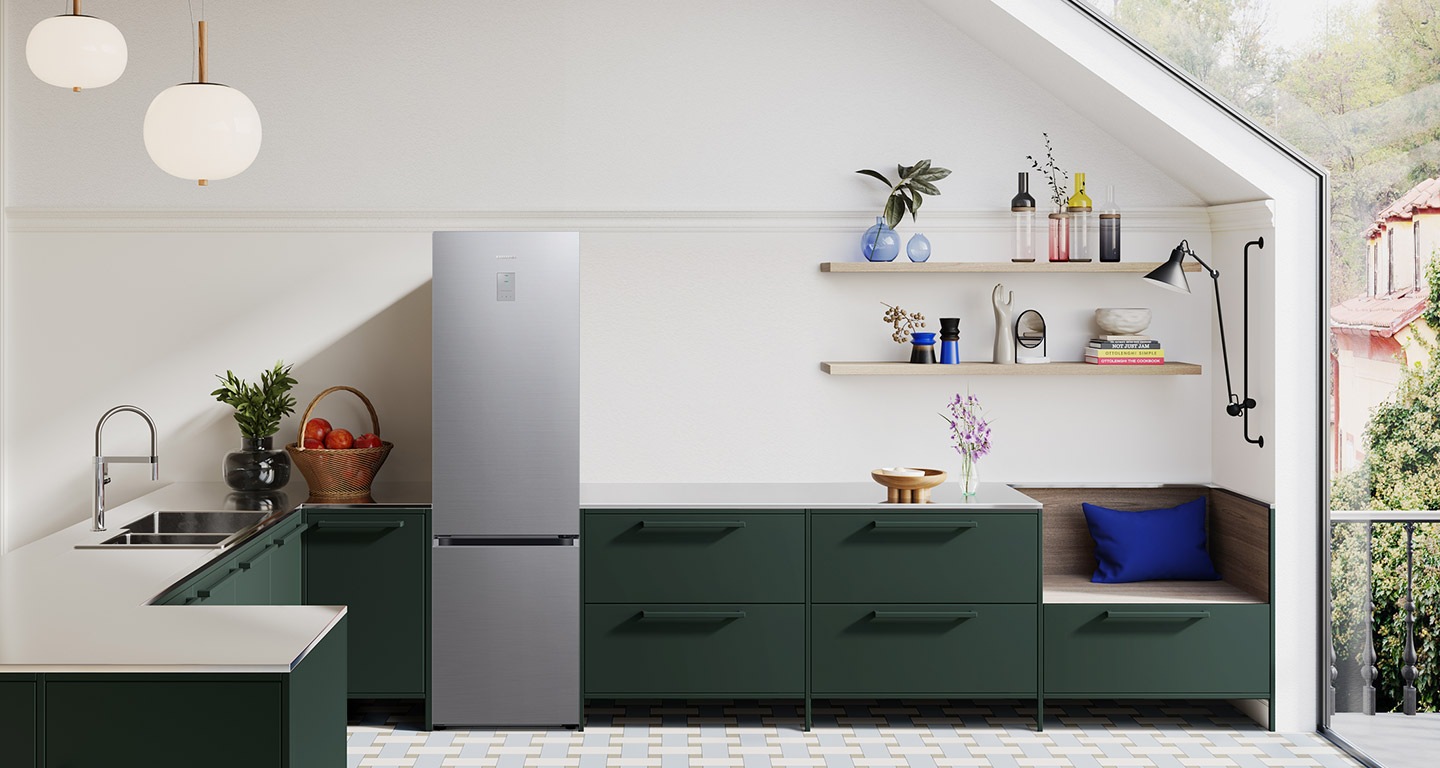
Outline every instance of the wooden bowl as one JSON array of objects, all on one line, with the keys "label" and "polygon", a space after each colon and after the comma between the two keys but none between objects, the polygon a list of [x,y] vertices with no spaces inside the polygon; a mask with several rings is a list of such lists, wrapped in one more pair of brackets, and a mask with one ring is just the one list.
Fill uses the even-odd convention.
[{"label": "wooden bowl", "polygon": [[886,474],[879,470],[872,470],[872,478],[887,488],[887,503],[930,503],[930,489],[943,483],[947,478],[946,472],[938,469],[912,468],[924,472],[924,476],[899,476]]}]

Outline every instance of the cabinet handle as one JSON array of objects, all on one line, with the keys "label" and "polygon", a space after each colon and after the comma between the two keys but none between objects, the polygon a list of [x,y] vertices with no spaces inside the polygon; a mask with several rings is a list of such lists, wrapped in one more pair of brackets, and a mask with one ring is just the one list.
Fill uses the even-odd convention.
[{"label": "cabinet handle", "polygon": [[393,529],[402,528],[405,524],[403,520],[353,521],[330,521],[322,520],[314,523],[314,528],[319,529],[360,530]]},{"label": "cabinet handle", "polygon": [[642,610],[640,614],[640,620],[709,620],[713,621],[733,619],[742,619],[746,617],[746,612],[742,610],[722,611],[662,611]]},{"label": "cabinet handle", "polygon": [[941,530],[950,530],[971,529],[979,527],[977,521],[937,521],[915,520],[876,520],[871,523],[875,529]]},{"label": "cabinet handle", "polygon": [[211,597],[211,590],[197,590],[195,594],[195,600],[202,600],[207,599]]},{"label": "cabinet handle", "polygon": [[247,561],[238,563],[239,570],[243,571],[247,571],[251,569],[253,561]]},{"label": "cabinet handle", "polygon": [[302,533],[312,526],[307,523],[302,523],[282,537],[273,538],[272,543],[276,546],[283,546],[294,536]]},{"label": "cabinet handle", "polygon": [[746,527],[746,523],[742,521],[714,521],[692,520],[666,520],[664,521],[641,521],[640,527],[661,530],[721,529],[740,529]]},{"label": "cabinet handle", "polygon": [[977,618],[979,613],[975,611],[883,611],[877,610],[872,612],[872,619],[876,621],[952,621]]},{"label": "cabinet handle", "polygon": [[1182,620],[1205,619],[1210,617],[1210,613],[1206,611],[1123,611],[1109,610],[1105,612],[1104,618],[1122,620]]}]

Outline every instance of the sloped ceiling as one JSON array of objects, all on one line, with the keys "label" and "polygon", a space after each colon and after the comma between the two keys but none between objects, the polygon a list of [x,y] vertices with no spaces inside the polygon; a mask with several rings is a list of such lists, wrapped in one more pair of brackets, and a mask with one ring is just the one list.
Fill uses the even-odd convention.
[{"label": "sloped ceiling", "polygon": [[[1050,91],[1055,96],[1211,205],[1262,199],[1271,197],[1239,170],[1231,168],[1151,109],[1155,105],[1194,98],[1187,86],[1167,73],[1153,87],[1123,90],[1096,72],[1091,63],[1105,57],[1134,59],[1133,65],[1164,72],[1063,0],[1046,0],[1041,23],[1068,25],[1081,35],[1068,35],[1063,43],[1048,39],[1033,9],[1034,2],[1010,0],[919,0],[922,4]],[[1086,32],[1091,40],[1084,46],[1078,41]],[[1198,108],[1216,110],[1213,106],[1203,105]]]}]

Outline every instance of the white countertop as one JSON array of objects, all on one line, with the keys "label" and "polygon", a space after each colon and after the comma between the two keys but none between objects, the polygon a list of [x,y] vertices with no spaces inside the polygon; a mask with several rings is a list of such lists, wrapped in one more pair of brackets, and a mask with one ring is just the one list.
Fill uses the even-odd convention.
[{"label": "white countertop", "polygon": [[[344,606],[150,606],[148,602],[224,553],[213,549],[75,549],[75,544],[98,543],[120,531],[129,522],[157,510],[196,510],[237,508],[224,483],[176,483],[106,512],[108,532],[91,532],[89,519],[0,557],[0,673],[71,672],[203,672],[288,673],[345,614]],[[397,491],[386,494],[376,488],[379,503],[428,503],[428,483],[396,485]],[[283,512],[305,499],[304,482],[293,482]]]},{"label": "white countertop", "polygon": [[927,504],[894,504],[886,502],[886,488],[875,482],[837,483],[673,483],[659,484],[581,483],[580,488],[580,508],[585,509],[748,509],[753,510],[854,509],[891,509],[896,511],[950,509],[974,510],[987,509],[1041,509],[1041,503],[1002,483],[981,483],[976,496],[964,497],[958,481],[948,480],[932,490],[932,502]]}]

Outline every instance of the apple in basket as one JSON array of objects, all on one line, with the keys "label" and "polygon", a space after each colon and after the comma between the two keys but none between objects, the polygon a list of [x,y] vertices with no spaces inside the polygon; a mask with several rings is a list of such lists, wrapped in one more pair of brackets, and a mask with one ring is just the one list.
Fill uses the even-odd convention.
[{"label": "apple in basket", "polygon": [[354,439],[352,433],[343,428],[330,431],[324,438],[324,444],[327,449],[338,450],[348,449],[352,447],[354,443]]},{"label": "apple in basket", "polygon": [[303,441],[302,447],[307,450],[314,449],[323,449],[324,445],[321,440],[309,437],[306,437]]},{"label": "apple in basket", "polygon": [[382,442],[378,435],[371,433],[365,433],[354,439],[353,447],[357,449],[374,448],[381,448]]},{"label": "apple in basket", "polygon": [[[305,439],[313,439],[317,441],[323,442],[328,434],[332,431],[332,427],[328,420],[321,418],[313,418],[306,422],[303,435]],[[305,444],[304,448],[310,448],[311,446]]]}]

